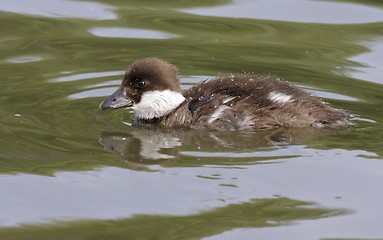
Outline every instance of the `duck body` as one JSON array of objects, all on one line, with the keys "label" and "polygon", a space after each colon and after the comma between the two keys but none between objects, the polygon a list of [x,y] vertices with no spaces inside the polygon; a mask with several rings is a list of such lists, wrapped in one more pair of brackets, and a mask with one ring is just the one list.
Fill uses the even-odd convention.
[{"label": "duck body", "polygon": [[135,123],[139,125],[173,128],[178,127],[203,130],[230,131],[251,131],[259,129],[265,129],[295,127],[341,127],[349,124],[347,119],[348,115],[345,111],[333,108],[299,88],[288,83],[271,77],[254,76],[248,75],[228,77],[218,77],[201,83],[185,91],[181,91],[177,68],[173,65],[157,58],[146,58],[134,62],[128,69],[118,90],[99,105],[103,109],[115,109],[125,107],[132,107],[135,112]]}]

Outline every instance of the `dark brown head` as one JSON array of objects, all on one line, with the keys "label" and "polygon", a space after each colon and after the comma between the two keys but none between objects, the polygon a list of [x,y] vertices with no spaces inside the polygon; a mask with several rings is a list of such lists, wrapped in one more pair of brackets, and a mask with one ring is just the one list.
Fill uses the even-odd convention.
[{"label": "dark brown head", "polygon": [[146,58],[144,59],[138,60],[130,65],[124,77],[120,86],[115,93],[114,93],[100,104],[100,109],[115,109],[127,107],[132,107],[135,111],[136,117],[140,118],[149,119],[166,115],[184,101],[184,99],[178,78],[178,70],[174,65],[157,58]]}]

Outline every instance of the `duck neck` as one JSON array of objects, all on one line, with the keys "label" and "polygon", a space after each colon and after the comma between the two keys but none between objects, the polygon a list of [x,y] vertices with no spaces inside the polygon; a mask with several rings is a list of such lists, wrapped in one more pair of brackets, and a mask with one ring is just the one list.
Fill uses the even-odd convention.
[{"label": "duck neck", "polygon": [[179,92],[168,90],[164,90],[160,91],[156,90],[154,91],[150,91],[146,92],[142,95],[139,103],[134,105],[133,108],[135,112],[135,118],[138,119],[148,120],[153,119],[157,119],[167,115],[168,114],[178,107],[181,103],[185,101],[185,97]]}]

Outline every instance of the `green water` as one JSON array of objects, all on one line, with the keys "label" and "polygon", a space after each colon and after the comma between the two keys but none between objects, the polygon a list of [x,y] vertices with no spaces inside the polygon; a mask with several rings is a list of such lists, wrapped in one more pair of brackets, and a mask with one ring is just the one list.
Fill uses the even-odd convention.
[{"label": "green water", "polygon": [[[383,238],[382,222],[383,198],[381,183],[383,179],[383,79],[383,6],[380,1],[228,1],[224,0],[206,1],[81,1],[53,0],[48,2],[20,0],[14,1],[4,0],[0,4],[0,174],[0,239],[313,239],[356,239]],[[136,59],[153,55],[165,59],[179,66],[183,89],[215,75],[240,74],[244,72],[278,76],[304,88],[338,108],[345,109],[354,115],[351,128],[334,131],[330,130],[299,129],[264,131],[248,134],[148,130],[130,126],[132,115],[129,110],[101,111],[97,106],[118,85],[127,65]]]}]

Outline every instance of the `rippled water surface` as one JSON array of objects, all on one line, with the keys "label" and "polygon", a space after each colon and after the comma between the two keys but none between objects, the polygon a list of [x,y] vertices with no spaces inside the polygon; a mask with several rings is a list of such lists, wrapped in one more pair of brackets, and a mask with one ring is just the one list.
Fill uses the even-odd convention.
[{"label": "rippled water surface", "polygon": [[[149,1],[93,0],[89,1],[53,0],[48,1],[2,0],[0,4],[0,214],[0,239],[285,239],[383,239],[383,203],[383,4],[377,0],[310,1],[306,0],[265,0]],[[353,114],[353,127],[340,130],[291,129],[246,133],[226,133],[149,130],[131,126],[132,114],[129,110],[101,111],[98,106],[102,99],[113,92],[118,85],[127,65],[136,59],[148,56],[161,57],[179,66],[183,90],[214,75],[240,74],[244,72],[278,76],[302,87],[338,108],[346,109]]]}]

